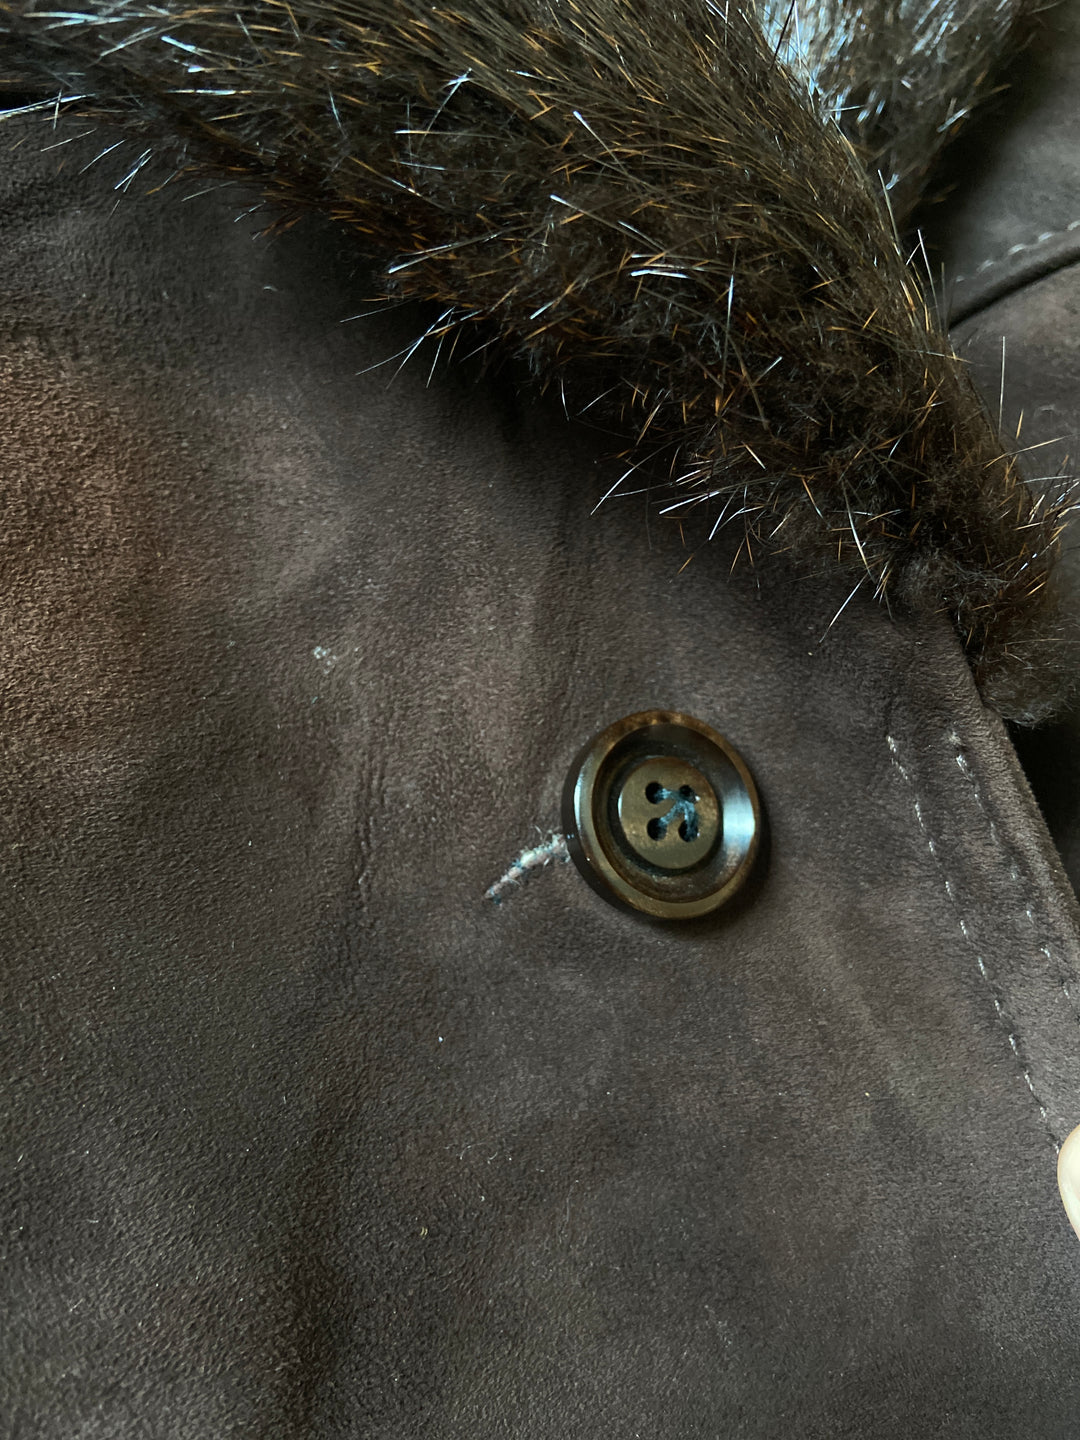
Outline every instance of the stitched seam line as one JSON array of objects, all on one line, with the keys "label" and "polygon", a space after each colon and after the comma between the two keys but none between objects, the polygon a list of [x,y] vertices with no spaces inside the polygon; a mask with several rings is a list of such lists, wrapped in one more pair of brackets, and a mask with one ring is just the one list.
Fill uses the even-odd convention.
[{"label": "stitched seam line", "polygon": [[[887,733],[886,738],[892,763],[912,796],[915,817],[942,881],[945,892],[956,915],[958,926],[976,962],[980,974],[987,987],[999,1021],[1005,1031],[1012,1051],[1031,1095],[1037,1106],[1046,1129],[1056,1150],[1061,1148],[1051,1128],[1047,1112],[1036,1090],[1028,1067],[1021,1052],[1015,1031],[998,997],[995,984],[991,977],[959,904],[956,889],[946,870],[940,854],[940,847],[931,834],[927,825],[918,793],[910,773],[900,758],[900,747],[892,735]],[[954,731],[949,738],[957,746],[955,759],[974,790],[979,808],[990,828],[991,835],[998,847],[1007,854],[993,821],[984,803],[957,736]],[[1019,871],[1011,856],[1007,856],[1010,861],[1010,877],[1019,880]],[[1034,917],[1029,912],[1028,920],[1035,927]],[[1049,954],[1047,947],[1039,946],[1044,953]]]},{"label": "stitched seam line", "polygon": [[954,283],[967,282],[983,276],[989,271],[1019,254],[1037,250],[1052,240],[1060,238],[1080,229],[1080,219],[1071,222],[1060,230],[1043,232],[1032,241],[1017,243],[1000,255],[983,260],[972,272],[954,276]]},{"label": "stitched seam line", "polygon": [[[1019,885],[1022,881],[1022,876],[1014,852],[1002,839],[983,797],[980,786],[967,758],[961,739],[955,731],[951,731],[948,738],[954,747],[957,764],[972,790],[978,807],[986,820],[991,837],[1008,863],[1010,880]],[[1039,940],[1039,930],[1032,905],[1026,903],[1023,912],[1032,933],[1033,942],[1058,976],[1061,988],[1075,1020],[1080,1021],[1080,1010],[1066,980],[1064,965],[1055,960],[1055,956],[1048,943]]]}]

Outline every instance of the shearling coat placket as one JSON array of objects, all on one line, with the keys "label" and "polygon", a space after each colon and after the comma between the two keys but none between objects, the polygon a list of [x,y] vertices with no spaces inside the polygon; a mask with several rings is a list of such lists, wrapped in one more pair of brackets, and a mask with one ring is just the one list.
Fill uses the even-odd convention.
[{"label": "shearling coat placket", "polygon": [[[1080,1117],[1080,933],[1069,883],[990,696],[1024,714],[1050,704],[1054,621],[1016,576],[1050,564],[1061,492],[1029,490],[995,453],[967,536],[920,548],[940,506],[918,494],[902,520],[859,516],[836,570],[820,561],[834,513],[819,498],[788,522],[801,544],[763,544],[787,512],[762,509],[710,533],[729,491],[680,515],[665,467],[617,487],[646,418],[631,405],[582,414],[574,363],[565,390],[497,313],[453,343],[443,298],[379,302],[387,266],[328,192],[279,234],[244,214],[311,175],[199,154],[200,176],[165,181],[161,96],[101,59],[99,98],[0,124],[2,676],[4,1312],[0,1399],[4,1433],[30,1437],[596,1437],[1061,1438],[1080,1428],[1080,1252],[1053,1191],[1054,1148]],[[657,706],[700,717],[738,748],[761,792],[765,839],[752,880],[707,921],[663,924],[608,904],[565,858],[561,794],[576,753],[612,720]],[[33,106],[35,65],[72,84],[90,62],[54,20],[39,48],[32,11],[3,4],[12,74]],[[106,12],[182,42],[182,13]],[[1022,526],[1012,554],[992,552],[1006,496]],[[959,430],[974,435],[966,380],[951,378]],[[991,557],[961,595],[969,542]],[[791,453],[792,414],[765,437]],[[899,494],[895,474],[874,471],[875,494]],[[744,428],[755,390],[730,403]]]}]

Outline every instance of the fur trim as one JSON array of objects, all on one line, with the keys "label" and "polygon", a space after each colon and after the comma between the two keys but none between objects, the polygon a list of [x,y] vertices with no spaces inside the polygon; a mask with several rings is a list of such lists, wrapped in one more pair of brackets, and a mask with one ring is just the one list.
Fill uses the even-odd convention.
[{"label": "fur trim", "polygon": [[[743,517],[749,553],[759,545],[845,570],[888,602],[952,614],[987,700],[1010,717],[1034,719],[1049,706],[1055,639],[1046,583],[1070,495],[1032,492],[1000,440],[905,262],[880,184],[863,167],[884,165],[900,204],[909,207],[931,150],[982,84],[1015,19],[1008,5],[978,11],[953,1],[924,10],[880,0],[881,13],[823,7],[812,26],[791,13],[691,0],[677,13],[650,0],[276,0],[202,5],[95,0],[61,12],[0,0],[0,62],[9,76],[61,84],[157,141],[183,139],[183,162],[253,176],[289,211],[314,206],[354,227],[386,265],[387,292],[439,303],[443,313],[429,333],[441,340],[471,321],[500,336],[579,409],[598,404],[634,427],[627,476],[640,469],[671,484],[668,512],[700,515],[709,534],[725,519]],[[900,28],[918,42],[902,64],[890,48]],[[912,75],[925,86],[908,102]]]},{"label": "fur trim", "polygon": [[920,198],[921,189],[937,156],[986,89],[998,65],[1025,40],[1031,21],[1032,0],[943,0],[872,0],[866,5],[847,0],[817,0],[801,11],[788,0],[767,0],[761,17],[764,34],[783,62],[802,81],[821,114],[830,118],[858,151],[866,172],[886,185],[891,211],[901,229]]}]

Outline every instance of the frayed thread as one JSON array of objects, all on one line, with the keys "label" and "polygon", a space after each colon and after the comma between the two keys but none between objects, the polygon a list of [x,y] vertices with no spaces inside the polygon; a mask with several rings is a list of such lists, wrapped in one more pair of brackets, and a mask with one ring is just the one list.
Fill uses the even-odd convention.
[{"label": "frayed thread", "polygon": [[496,905],[502,905],[505,892],[522,883],[529,873],[547,866],[556,860],[567,862],[570,858],[565,835],[553,831],[541,844],[524,850],[501,877],[486,890],[486,897]]}]

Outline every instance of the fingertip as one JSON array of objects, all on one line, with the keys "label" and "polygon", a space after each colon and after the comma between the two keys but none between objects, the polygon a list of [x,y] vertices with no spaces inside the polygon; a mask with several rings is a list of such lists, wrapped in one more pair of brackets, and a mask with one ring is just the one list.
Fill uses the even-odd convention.
[{"label": "fingertip", "polygon": [[1057,1176],[1059,1189],[1066,1213],[1075,1232],[1080,1238],[1080,1125],[1068,1135],[1062,1146],[1058,1157]]}]

